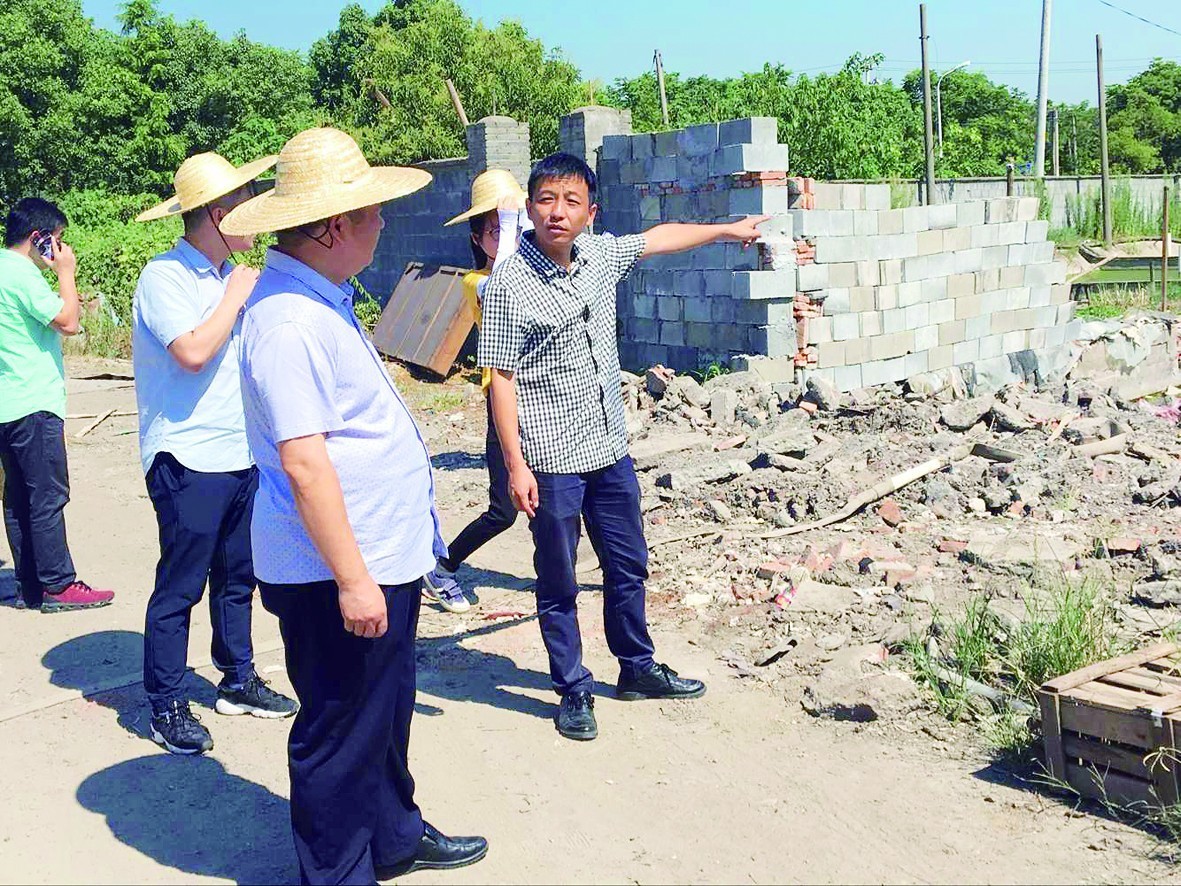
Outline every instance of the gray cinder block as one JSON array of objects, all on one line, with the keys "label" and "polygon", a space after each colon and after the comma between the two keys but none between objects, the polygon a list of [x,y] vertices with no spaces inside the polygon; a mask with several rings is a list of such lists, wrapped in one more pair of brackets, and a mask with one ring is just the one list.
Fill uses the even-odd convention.
[{"label": "gray cinder block", "polygon": [[763,144],[775,145],[778,141],[778,119],[774,117],[749,117],[723,122],[718,126],[718,142],[720,146],[755,144]]}]

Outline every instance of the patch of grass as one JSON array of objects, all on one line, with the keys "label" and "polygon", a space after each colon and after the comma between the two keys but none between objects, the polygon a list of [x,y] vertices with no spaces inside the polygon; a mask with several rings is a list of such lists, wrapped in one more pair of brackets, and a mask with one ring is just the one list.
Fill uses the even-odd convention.
[{"label": "patch of grass", "polygon": [[100,298],[94,298],[83,306],[79,335],[64,339],[63,350],[71,354],[82,354],[104,358],[131,358],[131,327]]},{"label": "patch of grass", "polygon": [[987,594],[970,598],[962,614],[947,625],[944,635],[945,650],[933,650],[924,638],[915,638],[904,646],[916,679],[930,691],[935,708],[950,720],[979,719],[987,741],[999,755],[1013,757],[1028,753],[1036,738],[1021,714],[1010,710],[981,715],[987,700],[974,697],[973,681],[1026,705],[1037,706],[1036,690],[1047,680],[1127,651],[1118,635],[1110,591],[1092,582],[1072,580],[1062,575],[1050,578],[1037,576],[1026,593],[1026,615],[1019,623],[1007,627],[990,607]]},{"label": "patch of grass", "polygon": [[[1158,199],[1140,200],[1136,195],[1129,180],[1116,180],[1111,189],[1112,235],[1115,240],[1151,238],[1160,236],[1162,224],[1162,201]],[[1082,194],[1067,196],[1066,201],[1067,226],[1082,237],[1097,239],[1102,236],[1102,215],[1101,192],[1097,189]],[[1173,192],[1170,202],[1170,229],[1175,237],[1181,232],[1181,196]]]},{"label": "patch of grass", "polygon": [[1117,639],[1117,627],[1110,595],[1091,581],[1076,582],[1064,577],[1049,579],[1050,586],[1044,594],[1032,593],[1026,598],[1026,618],[1010,639],[1004,652],[1004,669],[1007,677],[1012,680],[1017,696],[1032,702],[1036,700],[1036,690],[1048,680],[1127,651],[1124,644]]},{"label": "patch of grass", "polygon": [[1073,228],[1066,227],[1064,228],[1053,228],[1048,231],[1048,239],[1055,243],[1056,247],[1061,250],[1076,251],[1081,244],[1087,239]]},{"label": "patch of grass", "polygon": [[426,395],[421,401],[422,408],[436,413],[446,412],[461,408],[465,402],[465,398],[463,394],[457,391],[445,390]]},{"label": "patch of grass", "polygon": [[[1098,287],[1088,292],[1086,303],[1078,305],[1077,316],[1087,319],[1106,319],[1120,317],[1134,310],[1160,310],[1160,287],[1156,286],[1108,286]],[[1181,283],[1174,283],[1169,286],[1167,305],[1170,310],[1176,311],[1181,310]]]},{"label": "patch of grass", "polygon": [[689,374],[703,384],[712,379],[727,374],[731,371],[728,365],[717,360],[714,360],[706,364],[696,371],[690,371]]}]

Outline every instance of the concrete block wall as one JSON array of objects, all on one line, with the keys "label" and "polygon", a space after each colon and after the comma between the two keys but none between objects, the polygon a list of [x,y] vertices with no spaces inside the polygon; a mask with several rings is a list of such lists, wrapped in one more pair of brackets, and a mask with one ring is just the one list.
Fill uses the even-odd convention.
[{"label": "concrete block wall", "polygon": [[[600,211],[596,229],[618,235],[639,232],[663,222],[725,222],[758,212],[774,216],[765,227],[767,243],[744,251],[739,244],[716,244],[688,253],[645,260],[619,288],[617,307],[621,362],[632,369],[659,363],[681,370],[695,369],[714,360],[727,361],[738,354],[764,353],[781,343],[768,343],[768,313],[790,317],[794,298],[797,251],[788,211],[793,202],[802,205],[810,183],[788,178],[788,149],[778,141],[775,118],[749,118],[664,132],[631,134],[629,121],[614,119],[615,133],[603,131],[596,157]],[[563,121],[563,132],[578,132],[579,125]],[[576,143],[562,148],[576,151]]]},{"label": "concrete block wall", "polygon": [[469,245],[469,228],[467,223],[445,228],[442,223],[466,209],[470,200],[470,186],[474,177],[488,168],[504,168],[512,172],[523,186],[527,180],[530,167],[529,126],[506,117],[488,117],[468,126],[466,134],[468,153],[466,157],[424,162],[417,165],[433,174],[432,182],[421,191],[388,204],[383,211],[386,224],[372,263],[360,276],[361,284],[382,303],[386,302],[409,262],[416,261],[470,268],[474,260]]},{"label": "concrete block wall", "polygon": [[1024,368],[1054,363],[1052,349],[1061,350],[1077,333],[1064,264],[1055,260],[1046,222],[1037,220],[1037,198],[1004,197],[965,203],[889,209],[889,185],[816,184],[814,210],[789,212],[795,234],[814,246],[814,256],[801,259],[796,269],[797,297],[793,323],[783,316],[768,319],[767,343],[787,342],[794,331],[800,349],[767,350],[742,362],[777,383],[816,373],[845,391],[909,379],[955,367],[971,367],[983,379],[1003,382],[1009,375],[1025,377]]}]

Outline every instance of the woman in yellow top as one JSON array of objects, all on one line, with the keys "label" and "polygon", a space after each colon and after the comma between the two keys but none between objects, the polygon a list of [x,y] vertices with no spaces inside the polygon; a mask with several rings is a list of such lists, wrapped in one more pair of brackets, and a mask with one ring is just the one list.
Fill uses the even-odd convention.
[{"label": "woman in yellow top", "polygon": [[[473,181],[470,208],[445,224],[452,225],[468,220],[470,227],[470,243],[477,268],[465,275],[462,282],[465,298],[469,301],[478,327],[482,322],[481,295],[489,275],[503,260],[516,251],[521,232],[532,225],[524,211],[526,195],[509,171],[490,168]],[[508,473],[489,406],[487,418],[486,459],[489,476],[489,504],[487,509],[464,529],[449,546],[449,556],[439,561],[437,568],[424,578],[424,596],[452,612],[464,612],[471,606],[452,574],[477,549],[512,526],[518,514],[509,496]],[[482,368],[482,391],[487,400],[491,377],[490,369]]]}]

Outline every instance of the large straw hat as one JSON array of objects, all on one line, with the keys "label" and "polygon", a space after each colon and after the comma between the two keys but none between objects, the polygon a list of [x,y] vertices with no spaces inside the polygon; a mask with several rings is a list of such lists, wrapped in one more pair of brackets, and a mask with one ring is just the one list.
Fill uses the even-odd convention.
[{"label": "large straw hat", "polygon": [[238,168],[217,153],[208,152],[195,155],[185,160],[178,169],[174,177],[174,196],[152,208],[146,210],[136,217],[136,222],[146,222],[177,215],[206,205],[246,185],[275,164],[278,157],[271,155]]},{"label": "large straw hat", "polygon": [[500,169],[490,169],[475,177],[471,187],[471,205],[468,210],[446,222],[443,226],[451,226],[473,217],[496,209],[502,198],[508,196],[518,196],[523,202],[527,195],[510,172]]},{"label": "large straw hat", "polygon": [[331,128],[315,128],[296,134],[283,148],[278,156],[275,188],[236,207],[221,223],[221,231],[228,235],[251,235],[288,229],[405,196],[426,186],[433,177],[425,171],[407,167],[371,167],[354,140],[344,132]]}]

